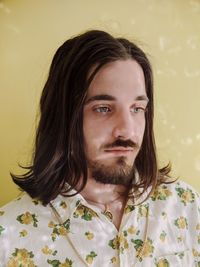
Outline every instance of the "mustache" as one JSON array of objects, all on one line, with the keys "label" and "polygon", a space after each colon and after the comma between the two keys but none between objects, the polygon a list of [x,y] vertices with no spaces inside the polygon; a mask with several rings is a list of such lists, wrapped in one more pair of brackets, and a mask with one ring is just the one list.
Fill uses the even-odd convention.
[{"label": "mustache", "polygon": [[121,147],[119,146],[123,147],[128,148],[126,147],[135,148],[139,148],[139,145],[135,142],[133,142],[133,141],[129,139],[127,140],[117,139],[117,140],[112,143],[113,144],[108,144],[103,147],[106,149],[116,147]]}]

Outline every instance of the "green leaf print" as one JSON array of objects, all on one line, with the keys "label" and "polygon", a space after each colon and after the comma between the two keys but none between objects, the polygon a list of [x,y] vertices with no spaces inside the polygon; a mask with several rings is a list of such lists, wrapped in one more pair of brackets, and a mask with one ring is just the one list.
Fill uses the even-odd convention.
[{"label": "green leaf print", "polygon": [[70,219],[68,219],[62,224],[54,224],[53,226],[53,230],[51,236],[52,236],[52,240],[55,241],[57,236],[63,236],[67,234],[68,232],[69,234],[70,228]]},{"label": "green leaf print", "polygon": [[6,266],[11,266],[22,267],[26,266],[37,267],[34,262],[33,257],[34,259],[34,255],[32,251],[28,252],[25,248],[21,249],[15,248],[15,252],[13,254],[12,252],[12,257],[9,258],[9,261],[8,261]]},{"label": "green leaf print", "polygon": [[133,240],[135,239],[131,239],[131,242],[136,245],[134,247],[136,250],[137,252],[143,245],[143,241],[139,239]]},{"label": "green leaf print", "polygon": [[70,228],[70,219],[67,219],[63,224],[64,228],[67,230],[71,229]]},{"label": "green leaf print", "polygon": [[96,258],[97,254],[93,251],[91,251],[90,254],[86,255],[86,261],[88,264],[92,264],[94,259],[95,256]]},{"label": "green leaf print", "polygon": [[125,230],[124,229],[123,233],[126,238],[128,235],[127,231]]},{"label": "green leaf print", "polygon": [[31,201],[35,204],[33,205],[38,205],[40,202],[37,200],[35,200]]},{"label": "green leaf print", "polygon": [[82,220],[83,219],[87,221],[90,221],[94,218],[92,217],[98,217],[97,213],[90,209],[91,208],[86,207],[83,205],[79,205],[76,210],[73,214],[74,219],[75,218],[79,218],[80,216]]},{"label": "green leaf print", "polygon": [[185,217],[181,216],[182,217],[177,218],[174,222],[175,225],[180,229],[187,229],[188,227],[187,219]]},{"label": "green leaf print", "polygon": [[0,216],[3,216],[5,212],[4,211],[0,211]]},{"label": "green leaf print", "polygon": [[0,224],[0,236],[1,234],[4,230],[5,230]]},{"label": "green leaf print", "polygon": [[31,250],[30,252],[25,249],[21,249],[15,248],[15,252],[11,254],[14,256],[18,256],[21,255],[19,256],[23,255],[24,258],[30,257],[28,258],[33,258],[34,256],[33,252]]},{"label": "green leaf print", "polygon": [[119,247],[120,245],[118,236],[115,237],[115,238],[109,241],[108,245],[114,249],[119,249]]},{"label": "green leaf print", "polygon": [[25,225],[33,224],[34,227],[38,227],[37,226],[38,219],[37,221],[36,216],[35,214],[31,214],[30,212],[25,212],[25,213],[20,215],[16,218],[17,220],[18,221],[22,224],[27,224]]},{"label": "green leaf print", "polygon": [[124,209],[125,214],[132,212],[135,208],[135,206],[133,205],[128,205],[125,207],[125,211]]},{"label": "green leaf print", "polygon": [[163,201],[165,200],[172,195],[172,193],[168,188],[166,185],[161,185],[163,186],[158,186],[154,191],[153,196],[152,194],[151,198],[153,201],[159,200]]},{"label": "green leaf print", "polygon": [[58,260],[49,260],[48,258],[47,263],[51,264],[53,267],[60,267],[58,266],[62,263]]},{"label": "green leaf print", "polygon": [[58,260],[49,260],[48,258],[47,263],[48,263],[54,267],[59,267],[63,266],[68,267],[72,267],[73,265],[73,261],[67,258],[66,257],[65,262],[62,263]]},{"label": "green leaf print", "polygon": [[181,201],[184,205],[185,206],[189,203],[193,203],[195,199],[195,194],[191,191],[193,190],[186,188],[188,189],[185,189],[181,187],[177,187],[176,190],[179,197]]}]

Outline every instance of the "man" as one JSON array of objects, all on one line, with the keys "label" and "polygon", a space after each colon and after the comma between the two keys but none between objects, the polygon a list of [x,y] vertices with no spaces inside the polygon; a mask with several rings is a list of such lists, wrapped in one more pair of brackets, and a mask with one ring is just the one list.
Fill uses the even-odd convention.
[{"label": "man", "polygon": [[169,178],[170,167],[158,168],[153,130],[153,83],[151,66],[144,52],[130,41],[120,38],[115,38],[103,31],[90,31],[65,42],[58,50],[54,56],[47,81],[44,87],[40,103],[41,115],[36,138],[33,161],[27,172],[20,177],[12,175],[15,182],[26,192],[16,200],[2,208],[0,212],[0,266],[96,266],[119,266],[124,267],[143,266],[200,266],[200,197],[189,185],[182,182],[176,182]]}]

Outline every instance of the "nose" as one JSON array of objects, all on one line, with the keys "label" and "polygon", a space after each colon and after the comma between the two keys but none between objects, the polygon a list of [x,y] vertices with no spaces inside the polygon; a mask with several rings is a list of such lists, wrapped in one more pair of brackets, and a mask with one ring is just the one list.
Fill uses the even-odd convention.
[{"label": "nose", "polygon": [[115,121],[113,129],[113,137],[117,139],[119,138],[121,139],[128,140],[126,139],[135,140],[137,133],[137,124],[133,116],[130,112],[121,112],[121,113],[116,115]]}]

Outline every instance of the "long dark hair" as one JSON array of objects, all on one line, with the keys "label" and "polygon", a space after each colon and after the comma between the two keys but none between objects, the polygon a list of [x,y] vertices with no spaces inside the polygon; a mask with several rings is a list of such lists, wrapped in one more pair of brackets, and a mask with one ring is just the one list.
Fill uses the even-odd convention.
[{"label": "long dark hair", "polygon": [[[139,174],[140,179],[136,183],[132,185],[134,190],[141,188],[143,193],[150,185],[153,189],[159,183],[164,181],[170,170],[169,165],[161,169],[158,169],[153,129],[153,116],[154,112],[153,103],[153,79],[151,65],[146,55],[138,46],[126,39],[122,38],[115,38],[106,32],[97,30],[92,30],[68,40],[58,49],[54,57],[50,68],[49,75],[41,96],[40,105],[40,119],[37,131],[31,166],[25,167],[26,173],[19,176],[11,174],[14,181],[20,188],[28,193],[31,197],[40,199],[46,205],[59,194],[70,196],[70,191],[80,183],[80,177],[82,177],[79,192],[85,187],[87,180],[87,164],[83,144],[83,107],[87,92],[88,87],[95,75],[102,66],[109,62],[131,58],[136,61],[142,67],[145,78],[146,92],[149,99],[148,108],[146,114],[146,126],[142,146],[138,155],[135,161],[135,166]],[[88,76],[91,69],[94,69],[93,73]]]}]

